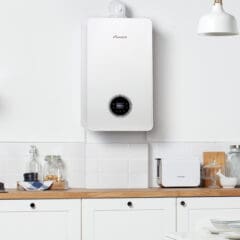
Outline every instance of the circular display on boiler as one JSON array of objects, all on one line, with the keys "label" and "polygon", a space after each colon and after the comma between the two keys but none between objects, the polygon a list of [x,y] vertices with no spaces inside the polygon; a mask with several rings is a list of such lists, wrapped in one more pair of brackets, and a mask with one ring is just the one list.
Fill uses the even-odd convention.
[{"label": "circular display on boiler", "polygon": [[130,112],[131,108],[131,103],[129,99],[124,96],[118,95],[111,100],[110,105],[110,110],[114,115],[119,116],[124,116],[128,114]]}]

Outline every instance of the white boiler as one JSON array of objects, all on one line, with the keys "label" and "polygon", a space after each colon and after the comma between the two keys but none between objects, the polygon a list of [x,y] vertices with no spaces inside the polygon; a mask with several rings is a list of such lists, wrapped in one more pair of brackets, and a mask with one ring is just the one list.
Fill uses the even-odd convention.
[{"label": "white boiler", "polygon": [[88,20],[87,33],[87,73],[86,96],[86,127],[91,130],[96,131],[148,131],[152,129],[153,125],[153,67],[152,44],[152,24],[149,19],[141,18],[92,18]]}]

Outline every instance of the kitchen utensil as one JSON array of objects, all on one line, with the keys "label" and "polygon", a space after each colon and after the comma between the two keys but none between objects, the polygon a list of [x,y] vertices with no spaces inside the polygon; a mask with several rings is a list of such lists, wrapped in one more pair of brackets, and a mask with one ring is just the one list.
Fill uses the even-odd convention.
[{"label": "kitchen utensil", "polygon": [[217,177],[218,175],[220,179],[220,183],[223,188],[234,188],[236,186],[237,182],[237,178],[235,177],[227,177],[221,173],[220,169],[217,173]]},{"label": "kitchen utensil", "polygon": [[213,159],[220,165],[224,168],[226,163],[226,156],[225,152],[203,152],[203,164],[206,165],[210,163]]}]

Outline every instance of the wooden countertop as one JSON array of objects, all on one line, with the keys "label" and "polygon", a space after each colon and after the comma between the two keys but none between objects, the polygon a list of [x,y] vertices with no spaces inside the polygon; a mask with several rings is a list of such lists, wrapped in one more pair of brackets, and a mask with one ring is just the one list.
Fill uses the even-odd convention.
[{"label": "wooden countertop", "polygon": [[166,189],[162,188],[150,188],[146,189],[72,189],[61,191],[47,191],[35,192],[19,191],[15,189],[7,189],[8,193],[0,193],[0,200],[7,199],[11,200],[18,199],[78,199],[87,198],[85,199],[94,198],[150,198],[173,197],[240,197],[240,188],[234,189],[219,189],[197,188],[171,188]]}]

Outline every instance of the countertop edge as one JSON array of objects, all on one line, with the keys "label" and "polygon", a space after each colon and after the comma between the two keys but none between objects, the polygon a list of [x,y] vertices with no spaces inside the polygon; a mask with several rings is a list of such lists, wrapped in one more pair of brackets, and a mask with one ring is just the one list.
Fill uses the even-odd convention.
[{"label": "countertop edge", "polygon": [[240,188],[230,189],[219,189],[197,188],[157,188],[135,189],[95,189],[75,188],[61,191],[34,191],[36,192],[21,191],[14,189],[7,189],[7,193],[0,193],[0,200],[35,199],[93,199],[116,198],[154,198],[183,197],[181,198],[188,197],[240,197]]}]

